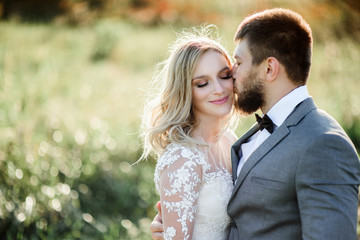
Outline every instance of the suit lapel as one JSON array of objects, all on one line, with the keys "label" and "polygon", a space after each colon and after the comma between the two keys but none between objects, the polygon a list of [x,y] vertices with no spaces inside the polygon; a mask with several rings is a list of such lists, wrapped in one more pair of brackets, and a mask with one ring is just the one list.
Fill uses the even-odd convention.
[{"label": "suit lapel", "polygon": [[[259,130],[259,128],[258,124],[254,124],[249,131],[248,131],[238,140],[234,143],[231,149],[231,153],[232,169],[232,173],[234,183],[237,177],[237,170],[240,158],[242,157],[242,154],[240,150],[241,146],[242,143],[246,142],[248,138],[249,138]],[[241,153],[241,155],[238,155],[238,153]]]},{"label": "suit lapel", "polygon": [[244,180],[250,171],[268,152],[282,140],[288,135],[290,131],[289,130],[286,126],[281,126],[283,127],[278,128],[274,133],[269,136],[269,138],[264,141],[250,156],[243,166],[237,179],[237,181],[234,187],[234,190],[233,195],[241,185]]},{"label": "suit lapel", "polygon": [[[262,143],[250,156],[243,166],[238,177],[233,192],[231,199],[240,187],[246,177],[254,166],[270,151],[290,133],[289,127],[296,125],[312,110],[316,108],[312,98],[308,98],[298,105],[281,126]],[[232,159],[234,155],[236,156],[236,165],[233,161],[233,176],[236,180],[236,174],[238,163],[238,161],[241,156],[237,157],[237,153],[240,148],[240,145],[248,138],[250,133],[252,132],[251,136],[254,132],[254,127],[251,129],[233,145],[232,149]],[[234,175],[234,164],[236,166],[235,173],[235,178]]]}]

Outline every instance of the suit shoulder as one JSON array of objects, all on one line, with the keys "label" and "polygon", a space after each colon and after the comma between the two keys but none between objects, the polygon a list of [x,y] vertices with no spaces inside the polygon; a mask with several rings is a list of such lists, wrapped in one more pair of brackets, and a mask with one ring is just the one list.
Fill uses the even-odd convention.
[{"label": "suit shoulder", "polygon": [[339,139],[340,142],[346,142],[354,147],[351,140],[339,123],[330,115],[325,111],[319,108],[315,108],[306,115],[304,117],[292,130],[294,134],[305,139],[308,139],[308,144],[309,143],[318,139],[330,137],[330,139]]},{"label": "suit shoulder", "polygon": [[308,129],[306,132],[310,131],[314,133],[322,134],[327,133],[335,133],[343,135],[345,134],[346,135],[343,129],[339,123],[330,115],[325,111],[321,109],[317,108],[311,111],[306,115],[305,116],[302,121],[299,122],[299,126]]}]

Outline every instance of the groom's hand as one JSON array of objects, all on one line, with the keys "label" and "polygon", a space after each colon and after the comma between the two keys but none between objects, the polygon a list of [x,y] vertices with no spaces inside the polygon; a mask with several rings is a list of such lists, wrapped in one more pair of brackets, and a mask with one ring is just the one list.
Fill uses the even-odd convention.
[{"label": "groom's hand", "polygon": [[152,239],[155,240],[163,240],[163,227],[161,213],[161,205],[160,200],[156,205],[157,210],[158,208],[158,213],[153,220],[150,226],[150,229],[152,233]]}]

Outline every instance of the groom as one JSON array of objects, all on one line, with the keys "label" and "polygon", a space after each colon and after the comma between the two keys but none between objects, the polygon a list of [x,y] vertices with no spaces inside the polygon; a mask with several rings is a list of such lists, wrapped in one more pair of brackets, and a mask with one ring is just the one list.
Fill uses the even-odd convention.
[{"label": "groom", "polygon": [[[232,70],[237,98],[236,108],[243,113],[250,114],[260,109],[265,116],[257,116],[258,123],[240,138],[233,146],[231,150],[234,184],[234,190],[228,205],[228,213],[232,220],[230,233],[228,239],[233,240],[242,239],[251,240],[336,239],[356,240],[358,189],[360,181],[360,163],[354,146],[339,124],[325,112],[317,108],[308,93],[306,85],[310,70],[312,50],[311,28],[299,14],[286,9],[271,9],[247,17],[240,25],[235,35],[236,47],[234,54],[236,62]],[[162,239],[160,219],[156,217],[151,226],[154,239]]]}]

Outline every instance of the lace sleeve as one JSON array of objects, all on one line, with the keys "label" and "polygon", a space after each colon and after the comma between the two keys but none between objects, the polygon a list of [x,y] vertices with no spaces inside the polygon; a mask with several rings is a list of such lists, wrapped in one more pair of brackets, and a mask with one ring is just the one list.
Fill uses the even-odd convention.
[{"label": "lace sleeve", "polygon": [[164,240],[171,240],[179,239],[190,240],[192,236],[195,215],[197,210],[197,199],[198,201],[200,187],[202,183],[203,173],[208,167],[204,160],[204,156],[184,147],[179,149],[174,149],[161,157],[159,160],[155,176],[155,180],[160,196],[162,211],[162,217],[164,225]]}]

